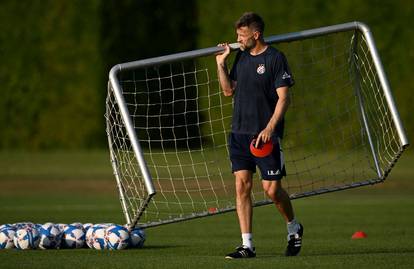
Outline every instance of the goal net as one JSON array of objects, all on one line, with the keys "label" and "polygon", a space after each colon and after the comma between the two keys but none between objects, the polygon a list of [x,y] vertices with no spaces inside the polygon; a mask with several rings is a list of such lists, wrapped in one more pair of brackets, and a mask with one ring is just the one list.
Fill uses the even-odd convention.
[{"label": "goal net", "polygon": [[[148,227],[231,211],[235,209],[235,184],[231,170],[227,145],[231,124],[233,99],[223,96],[218,82],[214,54],[221,48],[214,47],[204,49],[117,65],[111,70],[106,103],[106,118],[109,147],[122,207],[127,222],[132,226]],[[290,91],[292,101],[286,115],[285,135],[282,144],[284,152],[287,175],[282,181],[292,199],[352,188],[381,182],[385,179],[408,143],[371,35],[368,28],[360,22],[349,23],[270,37],[265,40],[285,53],[289,62],[296,84]],[[252,193],[252,198],[255,206],[272,203],[264,195],[260,182],[260,173],[256,173]],[[235,57],[233,52],[229,65]]]}]

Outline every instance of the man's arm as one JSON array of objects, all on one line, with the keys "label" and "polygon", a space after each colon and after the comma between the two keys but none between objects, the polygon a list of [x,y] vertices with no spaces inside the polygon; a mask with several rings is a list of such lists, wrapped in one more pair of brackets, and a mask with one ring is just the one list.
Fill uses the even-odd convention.
[{"label": "man's arm", "polygon": [[229,76],[226,60],[228,56],[230,53],[230,48],[229,46],[226,42],[225,44],[220,44],[217,46],[224,46],[225,48],[224,52],[216,55],[217,68],[218,78],[224,95],[227,96],[232,96],[234,92],[236,86],[236,82],[231,80]]},{"label": "man's arm", "polygon": [[286,87],[280,87],[276,89],[279,98],[276,105],[274,112],[265,129],[260,132],[257,139],[256,144],[256,148],[259,144],[261,140],[265,143],[270,140],[275,128],[278,123],[284,116],[287,110],[290,103],[289,91],[289,87],[285,86]]}]

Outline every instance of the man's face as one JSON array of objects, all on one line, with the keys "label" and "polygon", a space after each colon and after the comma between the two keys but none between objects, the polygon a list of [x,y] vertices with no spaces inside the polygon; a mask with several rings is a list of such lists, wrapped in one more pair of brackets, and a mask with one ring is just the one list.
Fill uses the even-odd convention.
[{"label": "man's face", "polygon": [[243,51],[245,50],[249,50],[255,47],[256,45],[256,41],[258,37],[258,32],[253,30],[246,26],[242,26],[242,27],[236,29],[237,37],[237,41],[240,45],[240,49]]}]

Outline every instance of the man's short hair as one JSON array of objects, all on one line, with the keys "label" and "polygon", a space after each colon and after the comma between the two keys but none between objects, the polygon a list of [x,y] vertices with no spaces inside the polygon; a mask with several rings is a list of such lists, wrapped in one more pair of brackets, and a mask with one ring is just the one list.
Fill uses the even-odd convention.
[{"label": "man's short hair", "polygon": [[263,35],[265,25],[263,20],[258,14],[251,12],[245,12],[239,19],[235,24],[235,28],[237,29],[246,26],[259,32]]}]

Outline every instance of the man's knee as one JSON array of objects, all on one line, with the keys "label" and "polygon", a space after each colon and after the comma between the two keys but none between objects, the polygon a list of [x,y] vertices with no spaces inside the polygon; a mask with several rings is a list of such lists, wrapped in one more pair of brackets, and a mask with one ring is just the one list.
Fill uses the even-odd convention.
[{"label": "man's knee", "polygon": [[269,198],[275,202],[279,202],[286,198],[286,193],[284,189],[279,185],[281,184],[271,184],[267,186],[266,186],[264,190],[266,194]]},{"label": "man's knee", "polygon": [[252,180],[249,176],[243,175],[240,175],[236,176],[236,189],[237,195],[250,195],[250,193],[252,186]]},{"label": "man's knee", "polygon": [[268,197],[273,200],[279,200],[278,198],[280,197],[280,193],[279,189],[275,188],[267,188],[266,190],[265,188],[265,192]]}]

